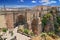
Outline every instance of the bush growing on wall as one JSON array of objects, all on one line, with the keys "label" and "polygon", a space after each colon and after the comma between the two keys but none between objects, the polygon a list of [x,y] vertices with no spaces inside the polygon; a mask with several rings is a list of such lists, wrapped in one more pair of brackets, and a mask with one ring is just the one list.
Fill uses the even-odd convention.
[{"label": "bush growing on wall", "polygon": [[57,18],[56,16],[57,20],[57,21],[60,25],[60,17],[58,16]]},{"label": "bush growing on wall", "polygon": [[52,16],[49,12],[48,14],[45,14],[42,19],[42,26],[45,26],[48,21],[48,19]]},{"label": "bush growing on wall", "polygon": [[3,32],[7,32],[7,28],[3,28],[2,30]]},{"label": "bush growing on wall", "polygon": [[28,29],[24,29],[24,33],[28,34],[29,30]]},{"label": "bush growing on wall", "polygon": [[55,33],[56,33],[60,31],[59,29],[60,23],[60,17],[58,16],[56,17],[57,21],[55,23],[54,21]]}]

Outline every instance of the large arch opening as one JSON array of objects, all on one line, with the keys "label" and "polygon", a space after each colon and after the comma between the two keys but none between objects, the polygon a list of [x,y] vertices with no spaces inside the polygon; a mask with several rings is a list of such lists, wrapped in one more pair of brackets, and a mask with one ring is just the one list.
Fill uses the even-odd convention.
[{"label": "large arch opening", "polygon": [[21,15],[17,16],[17,17],[16,21],[15,26],[22,25],[24,25],[26,22],[24,15]]}]

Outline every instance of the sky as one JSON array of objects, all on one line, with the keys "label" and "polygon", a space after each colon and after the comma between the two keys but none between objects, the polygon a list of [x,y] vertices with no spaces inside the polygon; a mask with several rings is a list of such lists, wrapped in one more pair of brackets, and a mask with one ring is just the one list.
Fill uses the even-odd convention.
[{"label": "sky", "polygon": [[5,7],[31,7],[40,5],[41,7],[41,5],[54,6],[60,6],[60,0],[0,0],[0,7],[3,7],[5,4]]}]

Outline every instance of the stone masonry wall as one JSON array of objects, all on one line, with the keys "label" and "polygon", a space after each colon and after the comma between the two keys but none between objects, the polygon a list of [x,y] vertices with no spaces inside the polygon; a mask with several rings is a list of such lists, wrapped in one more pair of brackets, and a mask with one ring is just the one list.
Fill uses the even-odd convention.
[{"label": "stone masonry wall", "polygon": [[6,21],[7,27],[8,29],[12,29],[14,27],[13,18],[13,14],[11,12],[10,14],[6,14],[5,18],[6,16]]}]

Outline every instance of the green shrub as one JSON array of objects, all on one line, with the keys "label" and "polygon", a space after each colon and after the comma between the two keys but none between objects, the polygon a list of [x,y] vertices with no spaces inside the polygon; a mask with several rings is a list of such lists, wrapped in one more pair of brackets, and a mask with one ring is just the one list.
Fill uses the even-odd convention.
[{"label": "green shrub", "polygon": [[49,13],[47,14],[45,14],[42,19],[42,26],[45,26],[46,24],[49,20],[48,19],[53,15]]},{"label": "green shrub", "polygon": [[52,16],[52,14],[48,13],[49,14],[45,14],[44,17],[48,18]]},{"label": "green shrub", "polygon": [[23,30],[21,29],[18,30],[21,32],[23,32]]},{"label": "green shrub", "polygon": [[41,33],[41,37],[46,37],[46,33]]},{"label": "green shrub", "polygon": [[46,33],[51,36],[55,34],[55,32],[51,31],[51,32]]},{"label": "green shrub", "polygon": [[58,33],[60,31],[59,28],[59,23],[55,22],[54,21],[55,33]]},{"label": "green shrub", "polygon": [[2,30],[3,32],[7,32],[7,28],[3,28]]},{"label": "green shrub", "polygon": [[43,16],[42,22],[42,26],[45,26],[47,22],[47,19],[44,17]]},{"label": "green shrub", "polygon": [[34,36],[34,33],[32,32],[29,34],[32,36]]},{"label": "green shrub", "polygon": [[55,39],[56,38],[58,38],[58,36],[53,32],[49,32],[48,35]]},{"label": "green shrub", "polygon": [[60,25],[60,17],[59,16],[55,17],[57,18],[57,21]]},{"label": "green shrub", "polygon": [[24,29],[24,33],[28,34],[29,32],[29,30],[28,29]]},{"label": "green shrub", "polygon": [[56,19],[58,19],[54,22],[55,32],[56,33],[60,32],[59,28],[60,24],[60,16],[57,16]]}]

